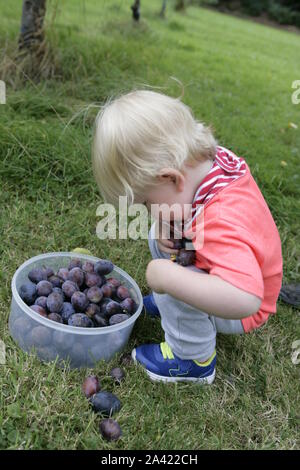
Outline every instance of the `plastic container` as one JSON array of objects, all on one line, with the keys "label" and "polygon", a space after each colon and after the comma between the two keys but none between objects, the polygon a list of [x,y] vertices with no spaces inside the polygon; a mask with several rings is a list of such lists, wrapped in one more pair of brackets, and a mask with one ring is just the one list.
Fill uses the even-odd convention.
[{"label": "plastic container", "polygon": [[40,360],[47,362],[55,360],[58,356],[58,365],[63,360],[67,360],[72,368],[91,367],[99,360],[110,360],[118,352],[122,351],[127,343],[135,322],[142,311],[143,304],[141,292],[135,281],[124,271],[116,266],[110,275],[119,279],[130,291],[132,297],[138,306],[137,310],[128,320],[116,325],[99,328],[85,328],[69,326],[52,321],[39,315],[27,306],[18,294],[19,287],[28,280],[28,274],[31,269],[46,265],[56,271],[61,267],[67,267],[72,258],[78,258],[84,261],[99,261],[96,257],[74,253],[61,252],[44,254],[32,258],[21,265],[14,275],[12,281],[12,299],[9,323],[10,334],[22,349],[28,352],[34,350]]}]

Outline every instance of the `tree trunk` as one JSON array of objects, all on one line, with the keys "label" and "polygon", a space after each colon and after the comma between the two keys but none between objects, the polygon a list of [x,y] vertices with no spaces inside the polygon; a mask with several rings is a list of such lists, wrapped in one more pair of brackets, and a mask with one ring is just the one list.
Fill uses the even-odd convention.
[{"label": "tree trunk", "polygon": [[33,46],[41,44],[44,38],[43,24],[46,11],[46,0],[23,0],[23,4],[21,26],[20,34],[19,39],[19,49],[31,49]]},{"label": "tree trunk", "polygon": [[165,12],[167,4],[167,0],[163,0],[161,12],[160,10],[160,15],[163,19],[165,16]]},{"label": "tree trunk", "polygon": [[177,11],[186,9],[185,8],[185,1],[183,0],[177,0],[175,7],[176,12]]},{"label": "tree trunk", "polygon": [[140,0],[135,0],[134,4],[131,6],[133,17],[133,18],[135,21],[139,21],[140,15]]}]

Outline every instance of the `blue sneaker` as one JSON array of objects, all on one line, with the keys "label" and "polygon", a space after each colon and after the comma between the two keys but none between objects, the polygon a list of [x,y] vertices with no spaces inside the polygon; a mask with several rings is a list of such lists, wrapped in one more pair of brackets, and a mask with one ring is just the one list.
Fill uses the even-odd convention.
[{"label": "blue sneaker", "polygon": [[155,381],[170,382],[176,382],[180,381],[189,382],[195,382],[203,384],[211,384],[214,380],[215,376],[216,356],[216,350],[212,355],[205,363],[200,363],[195,360],[183,360],[173,354],[170,347],[165,341],[159,344],[146,344],[133,349],[131,356],[134,362],[142,365],[151,380]]},{"label": "blue sneaker", "polygon": [[145,310],[147,315],[151,317],[160,317],[160,313],[154,299],[154,297],[152,293],[151,294],[143,297],[143,301]]}]

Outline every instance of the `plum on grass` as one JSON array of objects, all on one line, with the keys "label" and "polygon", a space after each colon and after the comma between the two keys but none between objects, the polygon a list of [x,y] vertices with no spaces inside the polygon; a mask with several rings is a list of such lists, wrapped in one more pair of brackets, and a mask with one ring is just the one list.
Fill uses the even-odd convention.
[{"label": "plum on grass", "polygon": [[99,274],[100,275],[106,275],[113,271],[114,267],[113,263],[111,261],[103,259],[101,259],[95,263],[94,268],[95,272]]},{"label": "plum on grass", "polygon": [[68,325],[78,327],[82,327],[86,328],[93,327],[93,323],[91,319],[86,315],[82,313],[78,313],[71,315],[68,320]]},{"label": "plum on grass", "polygon": [[86,308],[87,308],[89,303],[87,297],[83,292],[77,291],[75,291],[71,298],[71,302],[76,312],[84,312]]},{"label": "plum on grass", "polygon": [[110,373],[111,377],[114,379],[115,383],[120,384],[123,379],[124,379],[125,375],[124,371],[120,368],[116,367],[117,368],[113,368]]},{"label": "plum on grass", "polygon": [[68,274],[68,280],[73,282],[77,284],[80,288],[83,284],[85,279],[85,275],[83,271],[78,267],[74,267],[76,268],[71,269]]},{"label": "plum on grass", "polygon": [[34,304],[39,306],[45,309],[47,309],[47,297],[45,296],[41,296],[37,298],[36,299]]},{"label": "plum on grass", "polygon": [[98,303],[102,300],[103,296],[102,290],[98,287],[96,286],[92,286],[94,287],[90,287],[87,292],[86,295],[89,301],[93,303]]},{"label": "plum on grass", "polygon": [[52,291],[53,290],[53,286],[50,282],[46,280],[41,280],[43,281],[38,282],[36,287],[37,291],[37,295],[40,297],[43,296],[47,297]]},{"label": "plum on grass", "polygon": [[30,308],[40,315],[44,317],[47,317],[47,313],[45,309],[42,307],[38,305],[32,305]]},{"label": "plum on grass", "polygon": [[79,288],[77,284],[71,281],[67,280],[62,285],[62,290],[66,297],[71,298],[73,294],[77,291],[79,291]]},{"label": "plum on grass", "polygon": [[110,418],[106,418],[100,422],[99,428],[100,432],[103,437],[104,438],[109,441],[114,441],[118,440],[121,436],[122,435],[122,431],[119,424],[114,420]]},{"label": "plum on grass", "polygon": [[113,325],[121,323],[125,321],[130,318],[130,316],[126,314],[120,313],[121,314],[116,314],[110,317],[109,321],[109,325]]},{"label": "plum on grass", "polygon": [[63,298],[61,294],[57,292],[53,292],[48,296],[47,301],[47,307],[50,313],[60,313],[63,307]]},{"label": "plum on grass", "polygon": [[53,312],[48,315],[48,319],[54,321],[54,322],[63,323],[63,321],[62,316],[57,313],[56,313]]},{"label": "plum on grass", "polygon": [[19,294],[21,298],[27,305],[31,305],[34,303],[37,296],[36,285],[30,281],[28,281],[20,286],[19,293]]},{"label": "plum on grass", "polygon": [[45,269],[41,268],[33,268],[28,274],[28,276],[29,280],[36,284],[41,281],[43,280],[47,280],[47,273]]},{"label": "plum on grass", "polygon": [[71,315],[75,314],[75,310],[73,306],[70,302],[64,302],[63,305],[61,312],[61,315],[63,322],[67,324],[69,319]]},{"label": "plum on grass", "polygon": [[100,384],[98,379],[97,376],[93,375],[91,376],[87,376],[82,385],[82,391],[86,398],[89,398],[96,393],[100,391]]},{"label": "plum on grass", "polygon": [[101,391],[91,396],[90,400],[89,400],[91,404],[94,411],[98,413],[102,413],[103,415],[110,416],[121,409],[121,403],[119,399],[113,394],[109,392],[105,391]]}]

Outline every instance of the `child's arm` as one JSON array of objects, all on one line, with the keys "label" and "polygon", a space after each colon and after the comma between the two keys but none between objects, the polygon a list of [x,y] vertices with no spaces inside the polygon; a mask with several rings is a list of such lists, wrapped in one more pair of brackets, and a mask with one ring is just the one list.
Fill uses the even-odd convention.
[{"label": "child's arm", "polygon": [[255,313],[259,310],[261,303],[261,299],[256,296],[236,287],[217,276],[189,270],[169,260],[163,259],[157,259],[151,261],[148,265],[146,273],[147,282],[152,289],[158,293],[166,293],[209,314],[223,318],[230,319],[240,319],[251,315]]}]

